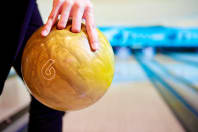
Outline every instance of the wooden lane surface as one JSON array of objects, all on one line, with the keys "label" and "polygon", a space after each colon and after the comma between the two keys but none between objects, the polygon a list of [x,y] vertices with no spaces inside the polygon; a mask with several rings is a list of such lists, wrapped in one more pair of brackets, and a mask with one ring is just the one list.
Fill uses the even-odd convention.
[{"label": "wooden lane surface", "polygon": [[183,129],[175,118],[172,113],[156,90],[150,82],[141,82],[133,83],[127,82],[129,83],[114,83],[109,90],[105,96],[95,104],[91,106],[86,109],[79,111],[72,112],[68,112],[64,118],[64,132],[133,132],[131,131],[138,132],[183,132]]}]

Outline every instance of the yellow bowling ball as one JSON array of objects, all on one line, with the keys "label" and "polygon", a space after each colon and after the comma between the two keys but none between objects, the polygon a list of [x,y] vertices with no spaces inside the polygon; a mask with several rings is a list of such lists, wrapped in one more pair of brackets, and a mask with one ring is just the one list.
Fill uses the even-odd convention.
[{"label": "yellow bowling ball", "polygon": [[71,24],[70,22],[65,29],[61,30],[56,29],[56,26],[53,27],[51,33],[46,37],[42,37],[40,34],[42,27],[37,30],[30,38],[27,43],[23,53],[22,62],[22,72],[23,78],[28,88],[30,93],[39,101],[45,105],[51,108],[58,110],[64,111],[73,110],[77,110],[85,108],[89,106],[94,103],[103,96],[109,87],[112,81],[114,73],[114,56],[112,48],[107,40],[103,34],[97,29],[99,40],[99,49],[95,52],[91,51],[88,40],[85,26],[86,25],[82,24],[81,33],[74,33],[70,32]]}]

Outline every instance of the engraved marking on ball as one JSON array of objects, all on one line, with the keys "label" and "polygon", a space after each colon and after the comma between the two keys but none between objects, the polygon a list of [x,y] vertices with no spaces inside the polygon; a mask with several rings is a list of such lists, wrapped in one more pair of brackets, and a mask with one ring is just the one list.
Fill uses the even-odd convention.
[{"label": "engraved marking on ball", "polygon": [[56,72],[53,66],[53,65],[55,62],[55,60],[51,59],[49,59],[43,66],[41,69],[41,73],[42,73],[44,79],[49,80],[51,80],[55,78],[56,74]]}]

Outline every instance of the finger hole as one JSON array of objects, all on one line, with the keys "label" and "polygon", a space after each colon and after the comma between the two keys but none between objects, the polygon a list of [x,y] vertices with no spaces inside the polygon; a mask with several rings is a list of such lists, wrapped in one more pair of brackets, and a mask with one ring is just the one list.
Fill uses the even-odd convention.
[{"label": "finger hole", "polygon": [[70,26],[69,29],[70,32],[72,32],[72,26]]}]

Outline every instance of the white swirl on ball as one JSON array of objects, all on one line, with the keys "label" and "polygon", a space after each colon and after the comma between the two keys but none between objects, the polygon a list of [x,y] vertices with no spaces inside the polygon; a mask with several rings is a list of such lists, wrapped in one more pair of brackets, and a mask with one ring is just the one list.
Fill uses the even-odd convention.
[{"label": "white swirl on ball", "polygon": [[47,80],[51,80],[55,78],[56,74],[55,67],[54,69],[53,65],[55,62],[55,60],[51,59],[49,59],[43,66],[41,69],[41,72],[43,76],[43,78]]}]

